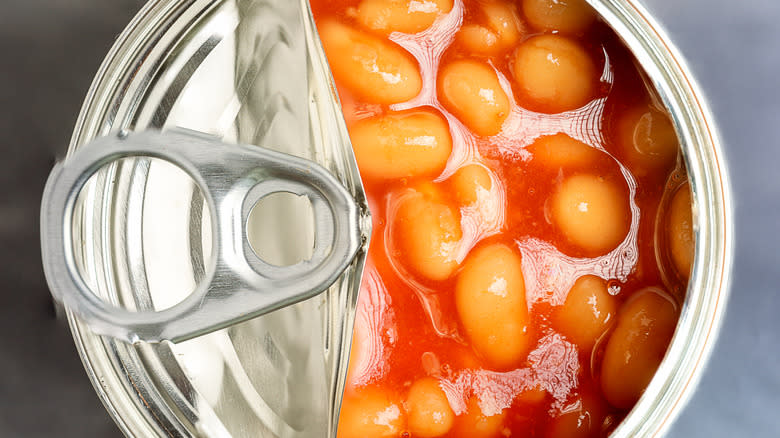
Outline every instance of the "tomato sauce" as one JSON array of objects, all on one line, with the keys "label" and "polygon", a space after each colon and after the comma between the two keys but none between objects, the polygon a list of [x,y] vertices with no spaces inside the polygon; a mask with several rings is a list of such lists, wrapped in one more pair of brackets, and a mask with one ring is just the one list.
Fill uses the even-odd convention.
[{"label": "tomato sauce", "polygon": [[[693,246],[689,197],[675,196],[687,190],[685,172],[672,125],[629,51],[583,2],[571,2],[571,9],[545,15],[554,1],[465,0],[312,0],[311,5],[334,76],[373,216],[373,234],[359,302],[351,357],[339,428],[339,437],[606,436],[621,421],[641,394],[666,351],[684,295]],[[683,206],[669,214],[671,199]]]}]

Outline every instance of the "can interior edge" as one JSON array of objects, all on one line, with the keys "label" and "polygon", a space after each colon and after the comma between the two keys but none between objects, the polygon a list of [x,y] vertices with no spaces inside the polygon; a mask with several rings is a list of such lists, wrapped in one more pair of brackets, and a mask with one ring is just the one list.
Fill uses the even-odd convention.
[{"label": "can interior edge", "polygon": [[[616,430],[612,436],[654,436],[663,434],[681,410],[693,390],[711,350],[722,320],[728,293],[733,252],[733,220],[732,201],[726,166],[712,116],[695,82],[681,57],[661,28],[636,0],[589,1],[630,48],[653,82],[670,112],[683,144],[683,154],[689,170],[697,223],[696,255],[688,292],[678,328],[666,357],[642,399]],[[167,402],[173,395],[159,393],[157,384],[167,387],[170,383],[158,381],[162,377],[145,375],[155,355],[161,353],[145,347],[128,346],[94,335],[72,315],[67,315],[78,350],[90,379],[104,404],[124,434],[128,436],[189,436],[203,432],[192,411],[186,412],[173,408]],[[182,26],[198,17],[193,12],[218,7],[221,1],[206,0],[186,2],[156,0],[148,3],[119,37],[98,72],[79,116],[70,145],[71,150],[99,135],[114,131],[131,123],[127,118],[133,111],[126,97],[138,91],[139,85],[132,81],[145,73],[135,63],[152,52],[166,33],[165,26]],[[186,398],[177,401],[187,405]]]}]

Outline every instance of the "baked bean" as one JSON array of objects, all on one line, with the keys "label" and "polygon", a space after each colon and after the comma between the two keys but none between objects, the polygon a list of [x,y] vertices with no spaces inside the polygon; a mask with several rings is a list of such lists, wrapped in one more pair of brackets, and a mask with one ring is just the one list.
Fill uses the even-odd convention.
[{"label": "baked bean", "polygon": [[691,194],[687,182],[677,190],[673,196],[669,209],[669,221],[667,229],[667,234],[668,246],[671,254],[671,258],[678,273],[688,279],[694,256],[695,239],[693,231],[693,225],[691,203]]},{"label": "baked bean", "polygon": [[[525,436],[552,438],[608,436],[624,419],[657,368],[671,335],[693,258],[693,219],[688,188],[664,185],[672,173],[685,175],[674,127],[628,47],[597,16],[587,0],[309,0],[329,62],[373,218],[374,230],[356,313],[338,438],[493,437]],[[620,288],[607,288],[610,277],[625,281]]]},{"label": "baked bean", "polygon": [[457,312],[475,351],[483,357],[489,364],[498,369],[508,369],[519,366],[526,356],[531,340],[525,294],[521,257],[516,251],[502,244],[494,244],[473,250],[465,261],[456,283],[456,304]]},{"label": "baked bean", "polygon": [[414,382],[410,388],[406,401],[408,413],[408,426],[412,436],[428,438],[441,436],[446,433],[452,428],[455,417],[445,393],[441,388],[437,380],[426,376]]},{"label": "baked bean", "polygon": [[607,409],[604,402],[600,396],[592,390],[586,387],[580,389],[580,393],[571,400],[561,410],[552,420],[547,429],[546,434],[546,438],[590,438],[596,436],[601,432],[601,428]]},{"label": "baked bean", "polygon": [[552,168],[558,168],[571,167],[586,168],[596,162],[602,153],[597,149],[572,138],[565,134],[559,133],[554,135],[549,135],[540,137],[532,144],[527,148],[533,155],[534,159],[541,163]]},{"label": "baked bean", "polygon": [[415,97],[421,91],[422,81],[418,64],[411,55],[398,46],[338,22],[325,20],[318,25],[319,34],[334,77],[338,81],[364,101],[385,104],[399,103]]},{"label": "baked bean", "polygon": [[392,179],[414,177],[424,175],[435,176],[443,170],[452,150],[452,142],[447,121],[437,113],[429,110],[414,110],[400,113],[391,112],[387,114],[360,120],[349,128],[350,137],[361,173],[364,177],[379,179]]},{"label": "baked bean", "polygon": [[480,3],[485,17],[485,21],[487,25],[497,37],[497,45],[502,50],[510,48],[518,44],[523,36],[523,26],[515,5],[511,2],[503,1],[487,1]]},{"label": "baked bean", "polygon": [[604,279],[591,275],[579,277],[568,293],[564,304],[555,311],[554,321],[558,330],[578,346],[581,351],[588,352],[592,349],[597,339],[605,330],[614,318],[617,310],[617,303],[615,298],[608,292],[607,283]]},{"label": "baked bean", "polygon": [[498,437],[504,426],[504,422],[506,415],[505,411],[489,416],[485,415],[480,407],[477,397],[471,397],[467,402],[467,410],[456,418],[453,430],[455,436],[474,438],[489,438]]},{"label": "baked bean", "polygon": [[483,56],[493,56],[516,46],[523,36],[524,30],[521,21],[513,4],[500,1],[481,2],[481,10],[485,18],[484,24],[478,24],[472,23],[463,25],[456,34],[456,42],[462,47],[473,54]]},{"label": "baked bean", "polygon": [[541,35],[529,39],[522,43],[515,52],[512,69],[522,99],[534,110],[552,113],[575,109],[584,105],[594,96],[596,83],[598,79],[596,68],[591,58],[579,44],[565,37],[557,35]]},{"label": "baked bean", "polygon": [[638,105],[622,113],[617,121],[619,145],[625,159],[633,172],[640,176],[656,172],[660,169],[668,168],[673,165],[677,157],[679,149],[679,143],[673,126],[668,116],[650,105]]},{"label": "baked bean", "polygon": [[414,190],[403,195],[399,201],[394,219],[391,223],[393,236],[409,264],[408,268],[415,273],[427,279],[439,281],[447,279],[458,266],[457,255],[460,240],[462,236],[458,211],[442,201],[435,193],[435,187],[427,190]]},{"label": "baked bean", "polygon": [[360,23],[367,28],[387,34],[392,32],[417,33],[431,26],[439,16],[452,10],[453,0],[363,0],[357,8],[357,18]]},{"label": "baked bean", "polygon": [[370,387],[361,390],[344,398],[339,416],[338,435],[341,438],[397,437],[406,429],[406,418],[399,399],[391,393],[377,388]]},{"label": "baked bean", "polygon": [[625,237],[629,228],[631,215],[627,197],[616,184],[596,175],[582,174],[567,178],[558,186],[551,203],[552,221],[568,240],[590,255],[604,254],[615,248]]},{"label": "baked bean", "polygon": [[480,199],[484,199],[488,197],[492,186],[492,181],[489,171],[481,165],[477,164],[470,164],[461,168],[450,178],[458,201],[463,205],[473,205],[478,203]]},{"label": "baked bean", "polygon": [[508,97],[501,87],[495,71],[488,65],[474,61],[462,60],[453,62],[442,68],[438,79],[439,96],[445,107],[456,116],[467,126],[479,135],[486,136],[497,134],[501,129],[503,123],[509,114],[510,108]]},{"label": "baked bean", "polygon": [[601,385],[602,391],[608,402],[619,408],[628,409],[637,401],[648,385],[664,356],[677,324],[678,314],[676,307],[671,298],[654,288],[647,288],[638,292],[627,301],[620,310],[617,319],[616,325],[607,343],[601,368]]},{"label": "baked bean", "polygon": [[568,34],[580,34],[587,30],[595,20],[595,11],[587,4],[585,0],[523,0],[522,5],[523,12],[528,23],[533,27],[541,31],[556,31]]},{"label": "baked bean", "polygon": [[467,24],[462,26],[456,35],[456,42],[469,52],[480,55],[489,55],[496,54],[500,49],[498,35],[494,32],[486,27],[478,24]]}]

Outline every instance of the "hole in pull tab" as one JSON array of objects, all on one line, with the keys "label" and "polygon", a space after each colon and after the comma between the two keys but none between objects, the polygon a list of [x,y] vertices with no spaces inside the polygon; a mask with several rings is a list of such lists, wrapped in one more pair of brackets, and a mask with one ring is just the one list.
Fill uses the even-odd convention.
[{"label": "hole in pull tab", "polygon": [[203,276],[204,267],[211,258],[210,249],[202,245],[203,225],[210,226],[210,211],[203,201],[203,193],[192,178],[181,168],[163,159],[144,157],[127,157],[115,160],[105,165],[89,178],[77,196],[71,226],[74,243],[73,247],[77,270],[92,291],[102,300],[114,306],[131,311],[159,311],[173,307],[190,296]]},{"label": "hole in pull tab", "polygon": [[315,228],[313,207],[308,197],[286,192],[276,192],[263,197],[253,206],[248,216],[246,226],[246,235],[253,252],[266,263],[280,267],[289,266],[312,258],[314,252]]}]

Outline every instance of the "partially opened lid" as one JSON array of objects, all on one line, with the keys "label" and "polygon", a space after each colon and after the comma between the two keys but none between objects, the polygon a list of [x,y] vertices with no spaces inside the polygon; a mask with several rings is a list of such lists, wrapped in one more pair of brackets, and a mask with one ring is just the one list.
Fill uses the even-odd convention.
[{"label": "partially opened lid", "polygon": [[[178,2],[150,1],[121,36],[99,72],[82,111],[71,144],[71,152],[93,138],[126,129],[133,131],[182,127],[215,135],[225,141],[263,146],[316,161],[330,171],[356,199],[368,221],[363,190],[334,93],[326,62],[319,49],[307,1],[255,0]],[[73,315],[68,316],[83,360],[97,391],[125,434],[132,436],[217,436],[252,437],[323,436],[326,430],[335,436],[334,412],[338,412],[356,300],[365,255],[363,251],[326,293],[247,322],[181,343],[129,344],[96,335]],[[188,295],[203,276],[211,238],[202,195],[190,179],[163,163],[134,157],[105,167],[87,184],[76,206],[73,230],[77,263],[88,285],[107,301],[135,310],[162,309],[178,303]],[[270,199],[248,226],[258,252],[281,264],[296,262],[310,247],[306,233],[284,232],[280,229],[306,229],[312,212],[294,199]]]}]

